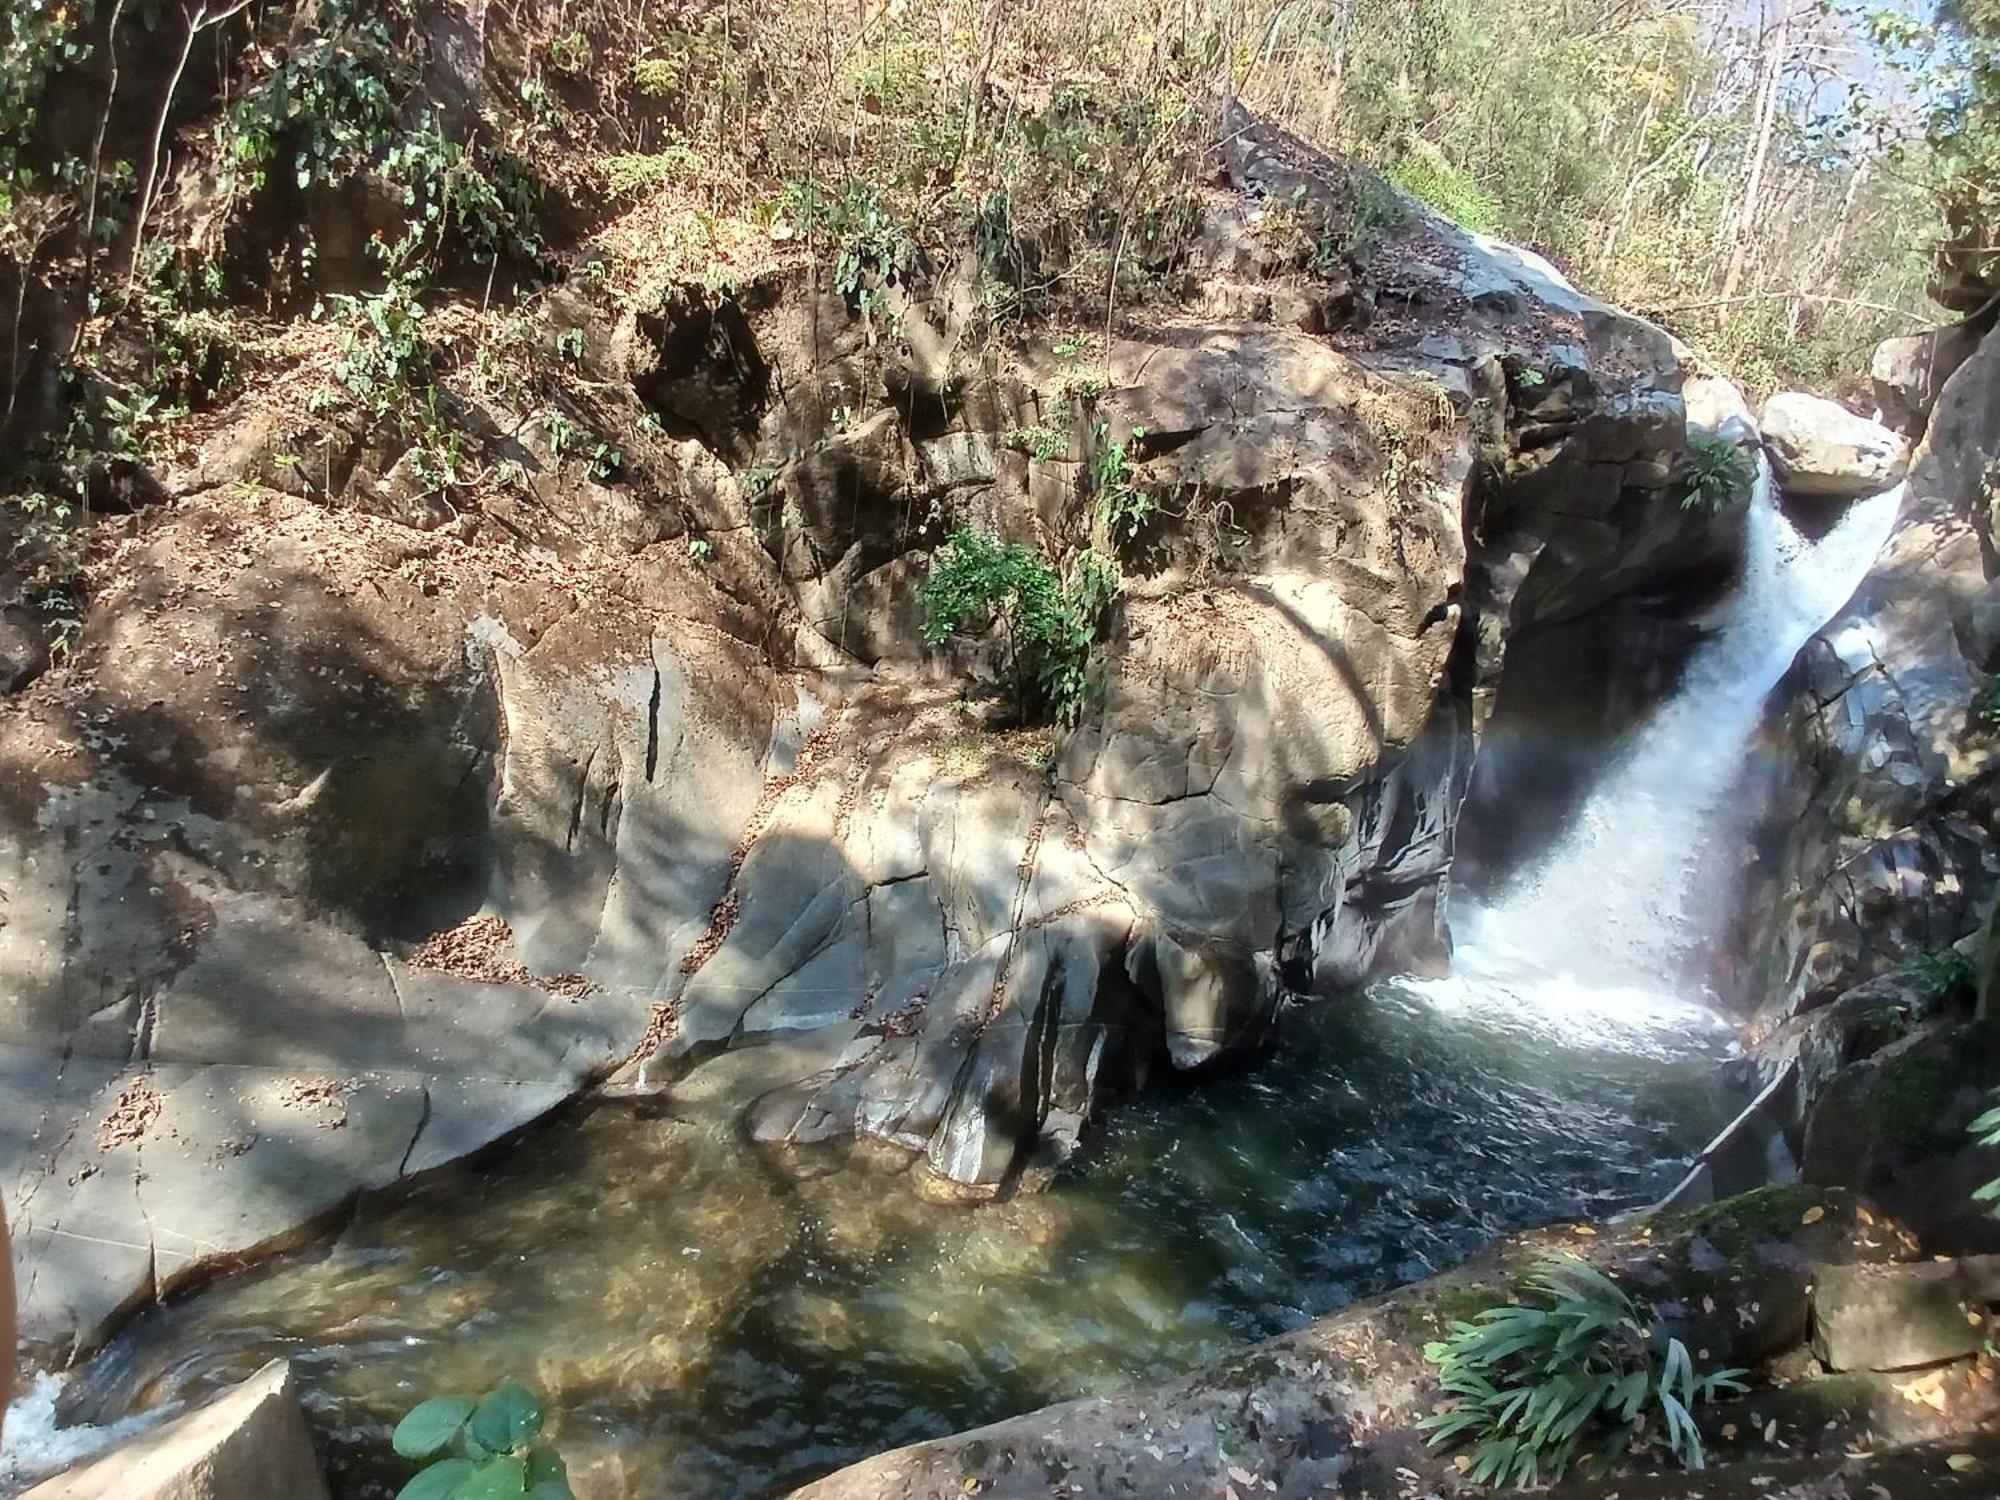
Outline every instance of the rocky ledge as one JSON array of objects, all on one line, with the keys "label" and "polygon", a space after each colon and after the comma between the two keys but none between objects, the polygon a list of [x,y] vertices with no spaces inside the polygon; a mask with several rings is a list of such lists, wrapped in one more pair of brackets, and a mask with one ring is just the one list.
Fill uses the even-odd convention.
[{"label": "rocky ledge", "polygon": [[[1415,1425],[1443,1402],[1421,1346],[1455,1322],[1508,1301],[1521,1274],[1550,1252],[1584,1258],[1651,1304],[1653,1317],[1706,1365],[1749,1369],[1749,1390],[1705,1410],[1711,1468],[1699,1474],[1659,1473],[1661,1455],[1636,1454],[1618,1473],[1574,1478],[1549,1493],[1571,1497],[1861,1496],[1891,1478],[1895,1498],[1989,1495],[2000,1480],[2000,1387],[1991,1361],[1977,1355],[1999,1287],[1988,1264],[1960,1267],[1907,1261],[1915,1241],[1846,1193],[1776,1187],[1610,1232],[1561,1228],[1519,1238],[1457,1271],[1377,1297],[1160,1387],[1053,1407],[986,1428],[885,1453],[794,1492],[797,1500],[940,1500],[972,1494],[989,1497],[1230,1495],[1385,1500],[1492,1493],[1469,1482],[1451,1454],[1433,1450]],[[1928,1329],[1926,1341],[1889,1348],[1870,1331]],[[1867,1352],[1825,1363],[1827,1342]]]},{"label": "rocky ledge", "polygon": [[[1516,641],[1581,642],[1639,620],[1663,679],[1735,563],[1734,518],[1686,511],[1667,494],[1683,449],[1680,362],[1659,330],[1577,295],[1536,260],[1409,211],[1351,276],[1302,271],[1276,226],[1345,213],[1351,170],[1245,119],[1183,303],[1133,316],[1083,364],[1053,339],[974,347],[956,274],[856,307],[802,269],[644,318],[558,285],[537,305],[591,420],[621,446],[615,474],[569,456],[491,391],[452,390],[454,422],[486,456],[526,477],[454,516],[409,481],[407,457],[309,410],[312,349],[260,377],[157,482],[158,500],[102,524],[88,621],[73,656],[0,701],[1,1141],[28,1337],[57,1353],[89,1346],[122,1308],[297,1237],[351,1201],[495,1139],[601,1079],[731,1113],[776,1150],[869,1136],[906,1148],[943,1191],[991,1194],[1069,1149],[1088,1116],[1159,1069],[1196,1069],[1259,1040],[1284,992],[1337,992],[1384,963],[1434,963],[1459,803]],[[1152,510],[1121,550],[1126,584],[1093,659],[1098,688],[1072,732],[1011,725],[985,681],[985,645],[924,651],[915,596],[935,547],[960,526],[1049,549],[1081,533],[1109,444]]]}]

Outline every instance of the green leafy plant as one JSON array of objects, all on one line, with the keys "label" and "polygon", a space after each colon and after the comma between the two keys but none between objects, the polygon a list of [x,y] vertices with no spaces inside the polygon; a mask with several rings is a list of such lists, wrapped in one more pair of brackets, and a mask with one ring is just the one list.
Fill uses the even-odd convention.
[{"label": "green leafy plant", "polygon": [[1741,1369],[1698,1373],[1683,1343],[1648,1326],[1630,1297],[1612,1279],[1577,1259],[1551,1257],[1527,1278],[1520,1303],[1488,1309],[1469,1321],[1454,1322],[1447,1338],[1424,1347],[1452,1404],[1420,1422],[1434,1448],[1470,1443],[1468,1476],[1476,1483],[1527,1485],[1560,1478],[1586,1446],[1601,1464],[1614,1462],[1636,1441],[1657,1437],[1684,1467],[1700,1469],[1705,1455],[1693,1411],[1726,1390],[1742,1390]]},{"label": "green leafy plant", "polygon": [[412,1409],[395,1428],[391,1443],[398,1456],[427,1463],[398,1493],[397,1500],[498,1500],[502,1497],[519,1497],[523,1500],[574,1500],[562,1457],[541,1438],[543,1417],[535,1395],[519,1384],[504,1383],[479,1399],[454,1394],[432,1398]]},{"label": "green leafy plant", "polygon": [[[394,273],[382,293],[359,295],[336,294],[328,300],[344,320],[340,359],[334,370],[334,379],[364,411],[377,420],[395,418],[399,426],[417,405],[428,411],[435,397],[432,381],[432,352],[424,332],[425,314],[414,277]],[[323,406],[328,402],[322,397],[316,404]]]},{"label": "green leafy plant", "polygon": [[[1976,1116],[1967,1129],[1977,1143],[1985,1147],[2000,1147],[2000,1103]],[[1986,1204],[1995,1217],[2000,1217],[2000,1177],[1985,1183],[1972,1194],[1974,1201]],[[2000,1090],[1995,1090],[1993,1097],[2000,1100]]]},{"label": "green leafy plant", "polygon": [[1021,543],[1004,543],[990,533],[960,529],[942,546],[920,594],[923,640],[938,647],[955,634],[991,627],[997,631],[1002,653],[1001,672],[1024,718],[1042,710],[1064,724],[1076,720],[1089,694],[1087,663],[1104,611],[1119,585],[1115,565],[1099,551],[1084,548],[1060,574],[1041,554]]},{"label": "green leafy plant", "polygon": [[1693,432],[1689,437],[1684,467],[1674,487],[1681,507],[1717,513],[1748,499],[1755,482],[1755,463],[1740,446],[1722,437]]},{"label": "green leafy plant", "polygon": [[553,39],[547,44],[546,55],[549,67],[560,73],[573,76],[584,74],[590,67],[593,59],[593,49],[587,34],[575,28]]},{"label": "green leafy plant", "polygon": [[1975,723],[1989,733],[2000,733],[2000,681],[1995,681],[1974,697],[1972,705],[1972,715]]},{"label": "green leafy plant", "polygon": [[1955,948],[1945,947],[1924,952],[1911,961],[1911,968],[1918,986],[1934,1002],[1946,1002],[1971,993],[1977,982],[1976,966],[1967,955]]},{"label": "green leafy plant", "polygon": [[1145,437],[1144,427],[1134,428],[1127,440],[1113,440],[1109,424],[1099,423],[1095,432],[1096,448],[1090,467],[1094,509],[1107,537],[1115,544],[1133,540],[1158,508],[1154,498],[1134,482],[1130,446]]}]

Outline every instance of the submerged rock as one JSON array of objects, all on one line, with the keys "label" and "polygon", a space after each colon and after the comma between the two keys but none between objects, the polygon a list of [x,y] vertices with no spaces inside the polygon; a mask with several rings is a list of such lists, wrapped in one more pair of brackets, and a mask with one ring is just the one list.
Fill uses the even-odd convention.
[{"label": "submerged rock", "polygon": [[1909,452],[1904,440],[1878,423],[1859,417],[1832,401],[1800,392],[1781,392],[1766,399],[1759,424],[1783,490],[1793,496],[1850,499],[1883,492],[1900,480],[1909,468]]}]

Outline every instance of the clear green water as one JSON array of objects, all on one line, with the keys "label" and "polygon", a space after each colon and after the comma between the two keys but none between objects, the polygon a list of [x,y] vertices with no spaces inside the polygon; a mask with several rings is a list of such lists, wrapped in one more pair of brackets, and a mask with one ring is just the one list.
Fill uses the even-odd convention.
[{"label": "clear green water", "polygon": [[1353,1001],[1299,1011],[1265,1062],[1194,1089],[1163,1090],[1122,1108],[1051,1191],[973,1210],[925,1202],[908,1179],[854,1166],[802,1179],[721,1128],[607,1105],[536,1132],[506,1158],[393,1207],[368,1209],[334,1243],[217,1285],[138,1320],[86,1375],[77,1393],[95,1417],[199,1395],[282,1353],[295,1361],[341,1499],[390,1495],[408,1469],[385,1460],[389,1424],[420,1397],[516,1377],[542,1389],[583,1500],[770,1496],[862,1455],[1054,1401],[1171,1375],[1223,1350],[1449,1264],[1512,1228],[1609,1212],[1657,1197],[1732,1106],[1717,1065],[1728,1039],[1691,1009],[1601,1017],[1589,997],[1532,1001],[1392,981]]}]

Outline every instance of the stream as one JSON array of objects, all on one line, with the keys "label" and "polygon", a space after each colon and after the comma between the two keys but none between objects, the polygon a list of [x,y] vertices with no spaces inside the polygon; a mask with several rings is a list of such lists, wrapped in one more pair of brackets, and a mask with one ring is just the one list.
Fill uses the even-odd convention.
[{"label": "stream", "polygon": [[1728,1027],[1706,1007],[1681,962],[1713,929],[1741,832],[1731,801],[1767,695],[1802,642],[1846,600],[1887,531],[1898,495],[1863,503],[1815,544],[1801,540],[1760,487],[1749,511],[1746,573],[1672,698],[1612,765],[1547,860],[1480,909],[1455,901],[1453,977],[1381,980],[1357,997],[1292,1008],[1262,1061],[1193,1086],[1161,1087],[1113,1113],[1048,1191],[970,1210],[926,1201],[911,1179],[859,1163],[801,1177],[722,1128],[624,1102],[576,1108],[484,1167],[451,1170],[405,1202],[365,1206],[339,1237],[135,1318],[67,1395],[96,1420],[199,1398],[281,1354],[293,1360],[339,1500],[388,1497],[411,1469],[389,1457],[389,1427],[424,1396],[517,1378],[540,1389],[582,1500],[768,1497],[869,1453],[1058,1401],[1173,1375],[1231,1348],[1455,1263],[1507,1232],[1547,1222],[1595,1219],[1658,1199],[1744,1098]]}]

